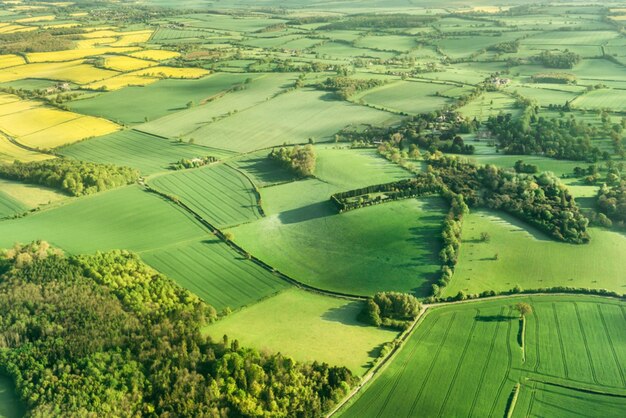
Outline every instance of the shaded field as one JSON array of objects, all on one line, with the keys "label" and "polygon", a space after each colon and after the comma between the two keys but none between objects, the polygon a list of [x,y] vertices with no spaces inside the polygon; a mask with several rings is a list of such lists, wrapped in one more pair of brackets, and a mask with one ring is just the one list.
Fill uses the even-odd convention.
[{"label": "shaded field", "polygon": [[2,191],[2,185],[0,182],[0,218],[11,216],[15,214],[21,213],[29,209],[28,207],[21,202],[17,200],[11,196]]},{"label": "shaded field", "polygon": [[0,418],[22,418],[26,412],[26,408],[20,401],[15,391],[15,386],[12,379],[0,375]]},{"label": "shaded field", "polygon": [[[626,396],[626,384],[623,365],[626,360],[626,330],[623,312],[624,303],[611,299],[576,296],[538,296],[522,298],[510,298],[434,308],[422,321],[399,353],[383,371],[343,413],[341,417],[406,416],[448,416],[503,417],[515,383],[527,383],[530,379],[550,385],[557,384],[572,387],[576,391],[597,391],[617,395],[611,401],[623,407]],[[527,317],[525,361],[518,341],[519,317],[511,305],[519,301],[528,302],[535,311]],[[523,409],[526,396],[524,388],[515,416],[569,416],[549,414],[549,410],[538,408],[544,414],[530,415]],[[559,397],[551,411],[566,410],[570,407],[567,397]],[[579,398],[594,399],[604,406],[607,396],[587,394]],[[540,393],[537,398],[546,400],[546,395]],[[608,417],[613,409],[603,410]]]},{"label": "shaded field", "polygon": [[[317,202],[307,206],[284,210],[261,220],[231,229],[236,242],[249,252],[283,272],[304,283],[325,289],[363,295],[371,295],[378,291],[391,290],[410,292],[420,296],[427,296],[431,290],[430,286],[438,277],[440,262],[438,258],[441,226],[446,212],[445,202],[438,198],[426,198],[418,200],[408,200],[369,207],[337,215],[330,202]],[[286,188],[281,191],[288,197],[292,193],[306,193],[306,190]],[[283,186],[269,188],[276,189]]]},{"label": "shaded field", "polygon": [[291,289],[231,315],[206,328],[206,332],[215,339],[221,339],[223,335],[227,335],[232,339],[238,339],[243,345],[274,352],[280,352],[299,361],[322,361],[331,365],[346,366],[358,375],[363,374],[371,365],[371,361],[377,357],[383,344],[392,340],[397,336],[397,332],[366,326],[356,320],[357,316],[362,308],[362,303],[333,298],[295,289]]},{"label": "shaded field", "polygon": [[158,190],[174,196],[179,199],[201,216],[216,226],[221,227],[252,221],[261,217],[252,185],[242,174],[224,164],[220,164],[197,169],[183,170],[176,173],[158,177],[149,183]]},{"label": "shaded field", "polygon": [[[444,290],[444,295],[454,295],[461,290],[471,293],[479,293],[484,290],[508,290],[518,285],[526,289],[533,289],[542,287],[565,286],[591,288],[604,288],[625,294],[624,270],[626,272],[626,261],[623,256],[626,252],[626,234],[593,228],[590,230],[591,242],[585,245],[571,245],[554,241],[541,232],[503,213],[479,210],[472,213],[465,218],[462,238],[463,242],[457,267],[452,281]],[[490,242],[480,242],[481,232],[487,232],[491,237]]]}]

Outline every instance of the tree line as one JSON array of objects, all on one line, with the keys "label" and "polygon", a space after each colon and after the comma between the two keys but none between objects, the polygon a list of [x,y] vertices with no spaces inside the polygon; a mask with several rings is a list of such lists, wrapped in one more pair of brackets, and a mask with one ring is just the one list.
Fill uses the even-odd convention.
[{"label": "tree line", "polygon": [[53,188],[61,190],[73,196],[87,195],[133,183],[139,178],[139,171],[135,169],[107,164],[100,164],[67,159],[57,158],[45,161],[24,163],[16,161],[12,164],[0,164],[0,177]]},{"label": "tree line", "polygon": [[268,156],[270,159],[275,161],[285,168],[289,170],[300,177],[308,177],[314,174],[316,166],[316,155],[315,150],[312,145],[309,144],[303,147],[297,145],[291,148],[287,147],[274,148]]},{"label": "tree line", "polygon": [[577,244],[587,243],[590,238],[587,231],[588,219],[582,214],[573,197],[565,186],[552,173],[546,172],[534,175],[528,175],[502,169],[492,165],[481,166],[455,157],[437,156],[429,161],[429,171],[434,173],[451,193],[462,196],[469,207],[478,207],[482,206],[498,210],[502,210],[542,230],[557,240]]},{"label": "tree line", "polygon": [[317,88],[322,90],[334,92],[341,100],[348,100],[350,96],[358,92],[367,90],[385,84],[384,80],[374,79],[356,79],[344,76],[338,76],[336,77],[329,77],[323,82],[318,84]]},{"label": "tree line", "polygon": [[211,156],[203,156],[205,157],[184,158],[174,163],[169,166],[174,170],[179,170],[195,168],[201,167],[219,160],[215,157]]},{"label": "tree line", "polygon": [[17,245],[0,255],[0,371],[14,379],[18,395],[26,404],[31,416],[61,417],[72,416],[166,417],[179,416],[233,416],[246,417],[271,416],[319,417],[341,398],[356,380],[348,369],[315,362],[302,364],[280,354],[272,354],[241,347],[238,342],[227,337],[215,341],[203,335],[202,327],[218,318],[215,310],[186,290],[144,264],[137,255],[124,251],[115,251],[87,256],[66,256],[43,241],[25,245]]}]

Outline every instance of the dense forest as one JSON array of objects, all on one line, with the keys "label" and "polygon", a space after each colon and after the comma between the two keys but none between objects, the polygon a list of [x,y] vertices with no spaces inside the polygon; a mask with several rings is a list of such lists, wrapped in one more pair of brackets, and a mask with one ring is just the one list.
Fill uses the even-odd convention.
[{"label": "dense forest", "polygon": [[626,225],[626,180],[621,180],[612,186],[604,185],[600,188],[598,195],[598,209],[600,213],[605,215],[609,219],[618,226],[623,227]]},{"label": "dense forest", "polygon": [[314,148],[310,145],[302,147],[297,145],[291,148],[283,147],[272,149],[269,155],[270,159],[275,161],[285,168],[291,171],[299,177],[306,177],[314,175],[316,164],[316,156]]},{"label": "dense forest", "polygon": [[142,263],[138,256],[122,251],[66,257],[43,241],[23,246],[17,245],[0,256],[0,370],[14,379],[18,393],[27,405],[33,417],[92,417],[105,416],[134,417],[143,416],[166,417],[184,416],[239,417],[266,416],[319,417],[345,394],[355,379],[347,369],[317,363],[301,364],[279,354],[262,353],[241,347],[236,340],[213,341],[202,335],[201,327],[217,318],[215,310],[190,293]]},{"label": "dense forest", "polygon": [[452,157],[431,158],[429,170],[435,173],[450,192],[464,197],[464,201],[471,207],[482,206],[507,212],[539,228],[558,240],[572,243],[581,244],[589,241],[589,236],[587,231],[588,219],[583,216],[573,197],[564,185],[553,174],[544,172],[536,175],[521,174],[501,169],[491,165],[481,166]]},{"label": "dense forest", "polygon": [[566,50],[562,52],[552,52],[547,50],[542,52],[542,53],[535,57],[535,61],[540,63],[547,68],[570,69],[580,62],[581,58],[578,54]]},{"label": "dense forest", "polygon": [[10,165],[0,164],[0,177],[59,189],[73,196],[87,195],[133,183],[139,178],[139,170],[107,164],[101,164],[65,159],[54,159],[40,162],[21,163],[17,161]]}]

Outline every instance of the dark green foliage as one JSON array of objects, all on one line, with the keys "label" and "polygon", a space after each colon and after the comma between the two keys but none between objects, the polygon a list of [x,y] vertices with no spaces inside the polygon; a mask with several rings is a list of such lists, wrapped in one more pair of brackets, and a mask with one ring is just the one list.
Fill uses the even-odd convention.
[{"label": "dark green foliage", "polygon": [[405,329],[411,321],[416,318],[420,311],[421,305],[417,298],[409,294],[397,292],[378,292],[373,298],[369,298],[360,315],[360,320],[375,326],[384,326],[399,329]]},{"label": "dark green foliage", "polygon": [[566,84],[577,84],[577,79],[575,75],[567,73],[539,73],[535,74],[531,77],[533,82],[538,83]]},{"label": "dark green foliage", "polygon": [[445,157],[438,159],[432,159],[430,169],[436,174],[451,193],[464,196],[465,200],[469,206],[482,206],[507,212],[546,232],[557,240],[579,244],[589,242],[587,230],[588,219],[583,216],[573,197],[562,183],[552,173],[542,173],[538,175],[527,175],[504,170],[491,165],[480,166],[451,157]]},{"label": "dark green foliage", "polygon": [[236,340],[214,342],[202,336],[201,328],[218,317],[214,309],[142,263],[138,256],[122,251],[66,258],[40,241],[25,247],[19,246],[5,252],[0,268],[0,370],[14,379],[18,393],[27,404],[32,416],[241,416],[288,416],[311,417],[321,416],[346,392],[354,379],[347,369],[316,363],[303,365],[279,354],[261,354],[253,350],[241,348]]},{"label": "dark green foliage", "polygon": [[307,145],[303,147],[297,145],[291,148],[283,147],[276,149],[272,149],[268,157],[291,171],[298,176],[303,177],[311,176],[314,174],[316,165],[316,156],[314,148],[310,145]]},{"label": "dark green foliage", "polygon": [[489,117],[486,126],[496,138],[499,146],[505,153],[525,155],[536,154],[558,159],[564,159],[595,162],[601,158],[603,153],[597,147],[592,144],[592,139],[599,134],[597,129],[584,122],[580,122],[573,118],[554,118],[550,119],[538,116],[534,108],[528,108],[525,112],[525,117],[514,119],[511,114],[503,114]]},{"label": "dark green foliage", "polygon": [[474,132],[479,126],[479,121],[466,119],[458,113],[450,111],[437,111],[431,113],[421,114],[404,120],[401,125],[387,128],[381,127],[372,127],[364,131],[342,131],[337,135],[337,139],[346,142],[355,142],[363,144],[373,144],[383,141],[378,150],[382,153],[389,153],[391,148],[396,148],[401,151],[413,144],[432,152],[438,151],[462,154],[474,154],[474,146],[466,144],[459,134]]},{"label": "dark green foliage", "polygon": [[533,58],[544,66],[548,68],[571,69],[575,65],[580,62],[581,58],[578,54],[566,50],[562,52],[553,52],[545,50],[539,55]]},{"label": "dark green foliage", "polygon": [[65,159],[55,159],[39,162],[22,163],[17,161],[10,165],[0,164],[0,177],[45,186],[62,190],[72,195],[77,196],[87,195],[133,183],[139,178],[139,171],[131,168]]},{"label": "dark green foliage", "polygon": [[365,28],[379,28],[383,29],[398,28],[410,28],[426,26],[439,18],[432,16],[401,14],[369,14],[367,15],[354,15],[346,17],[344,20],[333,22],[319,28],[319,30],[349,30]]},{"label": "dark green foliage", "polygon": [[533,164],[527,164],[522,161],[524,160],[517,160],[514,166],[515,171],[518,173],[534,174],[538,172],[539,170],[538,166]]},{"label": "dark green foliage", "polygon": [[56,28],[58,29],[20,32],[9,34],[0,34],[0,54],[18,54],[38,52],[58,51],[72,49],[74,45],[73,39],[80,39],[77,34],[83,33],[83,30],[78,28]]},{"label": "dark green foliage", "polygon": [[626,180],[623,180],[610,187],[606,185],[602,186],[598,193],[598,198],[597,205],[601,215],[603,214],[618,225],[623,227],[626,223]]},{"label": "dark green foliage", "polygon": [[518,52],[519,46],[519,42],[517,41],[507,41],[509,42],[504,42],[493,45],[488,47],[487,49],[488,51],[492,51],[500,53],[514,53]]},{"label": "dark green foliage", "polygon": [[330,77],[318,85],[319,89],[335,92],[342,100],[346,100],[355,93],[373,88],[384,84],[384,81],[377,79],[357,79],[341,76],[336,77]]},{"label": "dark green foliage", "polygon": [[440,191],[439,184],[435,182],[434,176],[430,175],[418,175],[417,177],[384,184],[376,185],[344,192],[333,194],[330,199],[335,205],[340,212],[343,212],[364,207],[402,199],[431,195]]},{"label": "dark green foliage", "polygon": [[175,163],[171,165],[171,168],[175,170],[180,170],[201,167],[208,164],[218,161],[217,157],[209,156],[204,157],[184,158]]}]

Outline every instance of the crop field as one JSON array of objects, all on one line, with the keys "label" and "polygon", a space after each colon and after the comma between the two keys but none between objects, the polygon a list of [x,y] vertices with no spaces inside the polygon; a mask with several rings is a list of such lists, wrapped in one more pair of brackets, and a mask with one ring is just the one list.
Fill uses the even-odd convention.
[{"label": "crop field", "polygon": [[[557,286],[585,287],[604,288],[624,293],[624,272],[626,268],[626,260],[620,255],[626,252],[626,237],[623,233],[596,229],[591,229],[592,241],[584,246],[569,245],[557,242],[533,228],[499,212],[476,211],[465,218],[463,230],[463,244],[456,272],[452,281],[445,291],[446,295],[455,295],[460,289],[470,293],[478,293],[484,290],[508,290],[518,285],[526,289]],[[480,242],[479,237],[482,232],[487,232],[492,236],[489,242]],[[610,263],[598,262],[603,259],[611,259]],[[499,260],[494,260],[497,253]]]},{"label": "crop field", "polygon": [[608,108],[613,109],[616,111],[626,111],[625,91],[612,89],[607,90],[603,89],[604,90],[596,90],[585,94],[576,99],[572,104],[574,107],[584,109],[604,109]]},{"label": "crop field", "polygon": [[[220,119],[249,108],[264,102],[285,89],[293,85],[294,76],[290,74],[269,74],[256,77],[244,74],[221,74],[227,79],[231,77],[238,80],[222,86],[220,90],[215,90],[210,96],[201,96],[206,99],[215,98],[203,104],[165,116],[139,126],[141,130],[165,137],[175,137],[192,133],[202,127]],[[246,85],[245,89],[221,94],[236,84],[243,82],[248,78],[252,78],[251,82]],[[204,80],[211,80],[212,76]]]},{"label": "crop field", "polygon": [[[82,116],[26,135],[20,136],[19,141],[30,147],[42,149],[53,148],[68,144],[88,138],[109,134],[118,130],[119,126],[109,121],[103,119],[86,116]],[[1,118],[0,123],[4,123]],[[34,112],[27,112],[31,114]]]},{"label": "crop field", "polygon": [[276,277],[252,262],[241,257],[222,242],[212,237],[205,238],[207,239],[181,243],[140,253],[143,260],[162,273],[166,274],[213,306],[217,309],[229,308],[235,309],[252,304],[290,287],[285,281]]},{"label": "crop field", "polygon": [[26,55],[29,62],[32,63],[41,63],[64,62],[84,59],[90,57],[113,53],[123,53],[136,51],[138,48],[129,47],[125,48],[105,47],[92,47],[94,48],[75,49],[51,52],[42,52],[30,53]]},{"label": "crop field", "polygon": [[8,140],[5,136],[0,134],[0,162],[5,163],[11,163],[17,160],[23,162],[46,160],[52,158],[52,156],[28,150],[18,146]]},{"label": "crop field", "polygon": [[0,82],[5,82],[33,78],[48,79],[73,82],[79,84],[86,84],[107,78],[110,78],[119,73],[108,70],[100,69],[88,64],[84,64],[81,59],[76,61],[71,61],[27,64],[3,69],[0,72]]},{"label": "crop field", "polygon": [[29,208],[33,208],[50,203],[58,202],[67,198],[68,196],[53,189],[50,189],[45,187],[2,179],[0,179],[0,189],[3,194],[16,201],[22,206]]},{"label": "crop field", "polygon": [[94,90],[115,91],[130,86],[140,86],[142,87],[153,83],[159,80],[158,78],[138,75],[127,74],[123,74],[82,86],[86,89]]},{"label": "crop field", "polygon": [[366,103],[394,111],[412,114],[426,113],[439,109],[452,101],[445,97],[446,92],[457,87],[452,85],[428,83],[400,81],[395,83],[386,85],[369,91],[365,94],[359,97]]},{"label": "crop field", "polygon": [[0,219],[17,214],[25,212],[28,208],[19,201],[15,199],[11,196],[4,192],[3,187],[0,191]]},{"label": "crop field", "polygon": [[155,66],[157,67],[152,67],[135,71],[131,74],[135,75],[157,77],[165,79],[173,78],[178,79],[197,79],[209,74],[209,71],[199,68],[179,68],[163,66]]},{"label": "crop field", "polygon": [[[310,137],[317,141],[328,141],[335,132],[349,125],[376,124],[390,123],[396,119],[392,114],[340,101],[324,99],[327,93],[305,90],[283,94],[273,99],[203,127],[184,136],[188,138],[194,138],[198,144],[235,151],[242,152],[289,143],[306,143]],[[266,116],[279,113],[284,116],[279,119],[271,119]]]},{"label": "crop field", "polygon": [[206,332],[216,340],[221,339],[223,335],[239,339],[242,344],[264,350],[279,351],[299,361],[323,361],[333,365],[345,365],[358,375],[363,374],[370,366],[370,362],[377,356],[382,344],[392,341],[398,334],[394,331],[363,326],[356,318],[362,306],[362,302],[348,301],[315,294],[295,289],[290,289],[231,315],[206,328]]},{"label": "crop field", "polygon": [[[436,308],[429,312],[396,357],[341,416],[346,417],[401,416],[457,416],[498,417],[506,414],[508,399],[516,383],[522,383],[522,394],[514,407],[513,416],[557,416],[568,411],[577,411],[577,415],[588,409],[595,400],[601,405],[609,404],[611,408],[603,410],[606,415],[626,407],[626,384],[623,367],[626,360],[623,303],[615,300],[589,297],[536,296],[522,299],[507,299]],[[521,300],[533,307],[533,314],[527,316],[524,351],[518,343],[519,316],[511,304]],[[585,409],[571,409],[571,400],[587,405]],[[611,397],[589,394],[590,390],[616,395]],[[567,391],[555,385],[563,385]],[[549,413],[559,411],[559,415]]]},{"label": "crop field", "polygon": [[[421,295],[427,295],[440,267],[437,255],[440,248],[439,232],[446,212],[445,203],[437,198],[425,198],[417,200],[408,200],[369,207],[338,215],[328,200],[272,214],[261,220],[230,229],[234,236],[234,240],[247,251],[281,271],[305,283],[326,289],[364,295],[370,295],[378,291],[389,290],[409,292]],[[289,185],[272,187],[266,190],[282,189],[281,194],[296,196],[306,193],[308,188],[297,189]],[[267,246],[265,242],[272,242],[273,246]]]},{"label": "crop field", "polygon": [[176,173],[157,177],[149,183],[154,188],[167,194],[175,196],[211,223],[219,227],[225,227],[255,220],[261,217],[252,184],[249,180],[237,171],[224,163],[192,170],[186,170]]},{"label": "crop field", "polygon": [[[173,113],[179,114],[183,110],[187,108],[187,103],[192,102],[199,103],[221,93],[246,80],[248,76],[244,74],[217,74],[197,80],[163,80],[144,87],[129,87],[113,92],[87,99],[77,100],[69,103],[70,108],[74,111],[90,115],[102,117],[123,123],[131,124],[144,123],[146,119],[151,120]],[[100,83],[107,85],[106,81]]]},{"label": "crop field", "polygon": [[552,88],[537,88],[529,86],[512,86],[509,90],[517,93],[526,98],[536,101],[538,105],[546,107],[549,105],[563,105],[567,102],[571,102],[582,93],[581,91],[563,90]]},{"label": "crop field", "polygon": [[157,65],[154,61],[147,61],[142,59],[125,56],[111,56],[104,59],[104,66],[109,69],[122,72],[138,70]]},{"label": "crop field", "polygon": [[510,113],[514,115],[519,115],[520,110],[515,107],[515,99],[502,93],[496,92],[488,92],[464,106],[458,109],[460,113],[469,118],[476,118],[479,120],[486,120],[489,116],[496,115],[501,112],[506,113]]},{"label": "crop field", "polygon": [[122,165],[139,169],[143,175],[149,175],[159,172],[164,172],[170,170],[170,165],[184,158],[192,158],[204,156],[208,154],[220,157],[229,154],[219,153],[200,146],[169,140],[132,130],[122,130],[115,133],[76,143],[58,150],[62,155],[80,160],[101,163]]},{"label": "crop field", "polygon": [[11,54],[9,55],[0,55],[0,68],[5,68],[25,64],[23,57],[16,55]]}]

